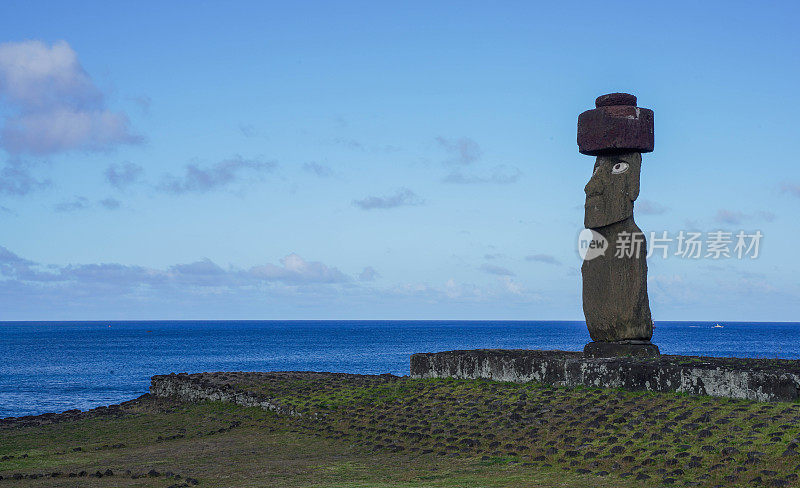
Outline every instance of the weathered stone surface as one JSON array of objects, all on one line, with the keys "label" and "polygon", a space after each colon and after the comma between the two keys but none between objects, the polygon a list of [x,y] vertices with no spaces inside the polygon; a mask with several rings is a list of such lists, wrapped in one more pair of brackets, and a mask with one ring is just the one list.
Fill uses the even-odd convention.
[{"label": "weathered stone surface", "polygon": [[[583,308],[588,330],[593,341],[606,341],[641,340],[648,341],[652,338],[653,330],[647,288],[646,241],[642,233],[631,217],[608,226],[593,229],[604,237],[609,244],[609,249],[603,254],[593,259],[584,261],[581,268],[583,283]],[[624,252],[619,256],[615,244],[621,238],[640,242],[640,246],[630,245],[630,254]]]},{"label": "weathered stone surface", "polygon": [[591,229],[607,226],[633,216],[634,208],[634,201],[638,198],[640,187],[641,160],[641,153],[631,152],[617,155],[597,157],[592,176],[584,189],[586,196],[584,226]]},{"label": "weathered stone surface", "polygon": [[204,401],[220,401],[250,407],[258,407],[264,410],[292,416],[300,416],[295,410],[279,401],[251,392],[239,390],[233,385],[223,381],[213,381],[213,377],[198,381],[198,375],[178,374],[173,374],[167,375],[156,375],[151,378],[150,394],[159,397],[172,397],[191,402]]},{"label": "weathered stone surface", "polygon": [[649,357],[658,356],[660,352],[657,346],[648,341],[619,341],[617,342],[590,342],[584,346],[584,356],[589,357],[614,357],[619,356],[642,357]]},{"label": "weathered stone surface", "polygon": [[622,152],[652,152],[654,148],[654,116],[653,111],[630,104],[630,99],[623,96],[632,97],[635,105],[635,97],[627,94],[610,94],[599,97],[596,101],[597,108],[581,113],[578,118],[578,125],[577,142],[581,153],[594,156]]},{"label": "weathered stone surface", "polygon": [[[584,261],[581,269],[583,280],[583,309],[591,338],[595,341],[651,340],[652,334],[652,322],[647,289],[646,238],[633,219],[634,203],[639,194],[641,163],[641,154],[636,151],[617,155],[597,157],[592,177],[585,187],[586,196],[584,225],[600,234],[608,244],[605,253]],[[621,246],[621,241],[626,241],[629,245]]]},{"label": "weathered stone surface", "polygon": [[636,106],[637,102],[636,96],[626,93],[611,93],[609,94],[602,95],[596,98],[595,103],[596,107],[613,106],[619,105]]},{"label": "weathered stone surface", "polygon": [[720,358],[679,356],[594,358],[588,358],[579,352],[523,350],[470,350],[433,353],[412,354],[410,371],[413,378],[440,378],[487,379],[500,381],[523,382],[533,381],[552,385],[573,387],[578,386],[685,393],[762,401],[797,401],[800,397],[800,361],[765,359]]},{"label": "weathered stone surface", "polygon": [[290,416],[317,416],[312,413],[302,413],[294,406],[285,402],[287,396],[297,398],[302,392],[296,389],[278,395],[278,398],[262,393],[261,388],[265,383],[290,384],[294,382],[304,384],[309,388],[347,384],[366,389],[383,385],[400,379],[392,374],[370,375],[301,371],[284,371],[282,372],[211,372],[188,374],[184,373],[164,375],[156,375],[151,378],[150,394],[157,397],[171,397],[190,402],[205,401],[218,401],[259,408]]}]

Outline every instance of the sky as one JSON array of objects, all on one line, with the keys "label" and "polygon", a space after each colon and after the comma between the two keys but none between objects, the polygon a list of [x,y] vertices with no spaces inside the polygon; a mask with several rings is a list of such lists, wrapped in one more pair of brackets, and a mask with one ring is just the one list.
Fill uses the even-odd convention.
[{"label": "sky", "polygon": [[795,24],[800,8],[796,2],[269,2],[6,2],[0,4],[0,320],[289,319],[367,319],[582,320],[579,240],[583,222],[584,189],[595,160],[577,151],[576,120],[602,93],[630,92],[655,113],[655,151],[644,155],[636,221],[645,233],[762,233],[757,256],[688,259],[670,252],[649,258],[648,288],[654,320],[799,321],[800,299],[796,245],[800,240],[800,169],[796,152],[800,103],[800,33]]}]

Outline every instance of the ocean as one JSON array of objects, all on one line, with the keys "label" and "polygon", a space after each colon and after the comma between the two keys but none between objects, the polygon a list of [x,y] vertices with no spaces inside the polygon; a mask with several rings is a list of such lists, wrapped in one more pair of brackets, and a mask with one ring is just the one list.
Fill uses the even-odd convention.
[{"label": "ocean", "polygon": [[[405,376],[409,371],[409,357],[412,353],[481,348],[580,350],[590,340],[584,323],[579,321],[164,321],[112,322],[0,322],[0,417],[29,415],[73,409],[86,409],[128,400],[147,392],[151,375],[175,372],[306,370],[371,374],[390,373]],[[657,322],[653,340],[664,354],[800,359],[800,323]]]}]

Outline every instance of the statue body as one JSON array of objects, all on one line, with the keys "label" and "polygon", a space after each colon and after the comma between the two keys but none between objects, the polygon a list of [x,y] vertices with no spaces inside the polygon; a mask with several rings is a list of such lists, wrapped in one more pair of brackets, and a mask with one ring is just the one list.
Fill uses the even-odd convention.
[{"label": "statue body", "polygon": [[[631,217],[605,227],[593,229],[604,237],[611,247],[609,252],[594,259],[584,261],[581,269],[583,280],[583,308],[587,326],[592,340],[600,342],[628,341],[648,341],[652,338],[653,330],[647,288],[646,242],[640,229]],[[620,236],[626,236],[641,235],[641,249],[637,252],[635,247],[631,256],[615,257],[613,246]]]},{"label": "statue body", "polygon": [[591,259],[584,260],[581,270],[583,281],[583,308],[589,333],[594,342],[606,342],[648,343],[652,337],[653,327],[647,290],[646,240],[640,228],[636,225],[633,215],[634,202],[638,196],[641,165],[641,153],[629,152],[615,155],[598,156],[591,179],[585,188],[586,197],[584,226],[603,236],[608,244],[606,252]]}]

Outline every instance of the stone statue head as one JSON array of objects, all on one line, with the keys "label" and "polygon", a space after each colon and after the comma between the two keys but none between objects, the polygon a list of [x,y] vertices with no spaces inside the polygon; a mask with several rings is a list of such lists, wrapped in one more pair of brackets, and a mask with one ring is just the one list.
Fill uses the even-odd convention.
[{"label": "stone statue head", "polygon": [[597,156],[592,177],[585,187],[586,197],[584,227],[589,228],[599,228],[624,220],[633,215],[633,203],[638,196],[640,186],[641,152],[628,152],[619,154]]}]

